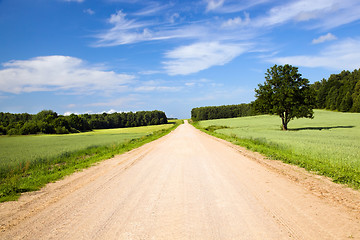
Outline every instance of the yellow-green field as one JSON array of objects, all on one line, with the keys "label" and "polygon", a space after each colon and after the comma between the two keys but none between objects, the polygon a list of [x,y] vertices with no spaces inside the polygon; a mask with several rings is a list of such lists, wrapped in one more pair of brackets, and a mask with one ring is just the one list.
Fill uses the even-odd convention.
[{"label": "yellow-green field", "polygon": [[344,113],[321,110],[315,110],[314,119],[309,119],[303,118],[290,121],[289,126],[289,131],[280,131],[281,121],[279,117],[266,115],[239,118],[202,121],[197,123],[198,127],[209,130],[208,132],[265,154],[272,158],[277,158],[289,163],[293,163],[333,178],[337,182],[347,183],[355,187],[360,187],[360,113]]}]

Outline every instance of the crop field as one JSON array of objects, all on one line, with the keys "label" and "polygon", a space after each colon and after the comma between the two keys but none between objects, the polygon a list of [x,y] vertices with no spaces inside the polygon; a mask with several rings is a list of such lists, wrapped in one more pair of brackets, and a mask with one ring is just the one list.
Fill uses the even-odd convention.
[{"label": "crop field", "polygon": [[173,121],[172,124],[158,125],[141,127],[112,129],[96,130],[90,132],[66,135],[44,135],[22,136],[0,136],[0,202],[17,199],[21,192],[33,191],[38,189],[48,183],[59,179],[76,171],[90,166],[94,163],[135,148],[161,137],[165,135],[180,124],[181,121]]},{"label": "crop field", "polygon": [[164,125],[157,125],[142,127],[94,130],[90,132],[66,135],[43,135],[21,136],[0,136],[0,167],[9,166],[15,166],[21,163],[36,160],[40,158],[48,158],[56,156],[66,152],[72,152],[90,147],[114,144],[118,145],[127,141],[145,136],[155,131],[172,127],[172,124],[166,124]]},{"label": "crop field", "polygon": [[314,119],[307,119],[303,118],[290,121],[289,126],[289,131],[281,131],[281,121],[279,117],[266,115],[228,119],[223,119],[203,121],[197,123],[199,127],[207,130],[214,135],[220,134],[226,139],[247,147],[252,150],[258,151],[272,158],[277,158],[289,163],[293,163],[333,178],[333,181],[347,183],[358,188],[360,187],[360,113],[344,113],[321,110],[315,110]]}]

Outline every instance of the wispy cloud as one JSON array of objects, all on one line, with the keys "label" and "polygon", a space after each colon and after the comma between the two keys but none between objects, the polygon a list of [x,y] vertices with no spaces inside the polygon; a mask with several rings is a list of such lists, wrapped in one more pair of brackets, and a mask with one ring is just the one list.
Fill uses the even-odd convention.
[{"label": "wispy cloud", "polygon": [[134,106],[138,104],[139,102],[139,96],[137,95],[130,94],[129,96],[112,99],[107,101],[97,102],[87,104],[87,106],[92,107],[115,107],[121,109],[127,108],[129,106]]},{"label": "wispy cloud", "polygon": [[353,70],[359,68],[360,58],[360,38],[355,39],[348,39],[337,42],[337,43],[325,48],[317,55],[303,55],[282,57],[278,57],[269,59],[270,62],[281,64],[291,64],[299,66],[314,68],[319,67],[329,68],[338,70],[342,70],[346,69],[349,70]]},{"label": "wispy cloud", "polygon": [[[162,19],[150,20],[144,16],[155,14],[169,8],[171,5],[165,5],[151,4],[147,7],[135,13],[127,15],[122,11],[118,11],[110,16],[108,22],[112,27],[95,36],[99,40],[92,45],[95,47],[105,47],[136,43],[146,41],[177,39],[192,39],[196,41],[206,41],[211,38],[214,41],[231,40],[235,41],[254,38],[270,27],[275,27],[290,23],[304,24],[300,26],[308,29],[315,28],[326,30],[355,21],[360,19],[360,2],[357,0],[300,0],[283,3],[271,8],[268,12],[256,15],[250,19],[250,14],[246,11],[243,16],[233,16],[225,21],[221,21],[222,18],[204,18],[200,21],[183,21],[176,24],[174,20],[180,16],[178,11]],[[230,13],[225,8],[248,10],[253,6],[270,2],[272,0],[243,1],[240,3],[237,1],[205,0],[207,10],[215,11],[223,13]]]},{"label": "wispy cloud", "polygon": [[281,25],[290,22],[309,22],[308,28],[317,28],[330,29],[360,19],[360,2],[356,0],[314,0],[312,1],[304,0],[293,1],[284,5],[281,5],[271,8],[267,15],[267,16],[257,18],[254,22],[256,27]]},{"label": "wispy cloud", "polygon": [[[209,30],[207,27],[199,24],[190,24],[183,26],[178,26],[176,27],[149,21],[144,21],[140,22],[135,19],[129,19],[126,14],[121,11],[117,11],[117,13],[111,15],[108,21],[113,27],[96,36],[99,40],[92,46],[97,47],[104,47],[115,46],[140,42],[147,41],[162,40],[178,38],[197,38],[206,37]],[[156,30],[152,30],[152,28],[156,28]],[[173,25],[173,22],[168,23]]]},{"label": "wispy cloud", "polygon": [[312,40],[312,43],[315,44],[323,43],[323,42],[335,40],[337,39],[337,37],[330,33],[329,33],[325,35],[323,35],[317,38]]},{"label": "wispy cloud", "polygon": [[157,2],[150,2],[149,5],[142,9],[134,13],[133,15],[138,16],[149,16],[158,14],[163,11],[167,9],[172,5],[170,4],[161,4]]},{"label": "wispy cloud", "polygon": [[163,73],[163,71],[155,70],[147,70],[145,71],[141,71],[137,74],[144,75],[150,75],[159,74]]},{"label": "wispy cloud", "polygon": [[243,53],[249,49],[249,45],[243,44],[227,44],[216,42],[201,42],[186,46],[182,46],[175,49],[166,53],[165,57],[171,60],[163,62],[165,69],[169,75],[185,75],[198,72],[205,69],[209,68],[213,66],[218,66],[223,65],[229,62],[236,57]]},{"label": "wispy cloud", "polygon": [[120,74],[101,68],[94,66],[90,66],[80,59],[68,56],[46,56],[38,57],[27,60],[15,60],[3,64],[3,69],[0,70],[0,91],[17,94],[26,92],[49,91],[67,91],[74,94],[91,94],[98,91],[107,92],[122,91],[127,88],[127,84],[131,83],[135,76],[126,74]]},{"label": "wispy cloud", "polygon": [[153,80],[149,81],[142,81],[140,84],[140,81],[134,89],[134,92],[178,92],[182,90],[183,88],[184,87],[179,85],[175,86],[170,86],[172,85],[168,82],[160,80]]},{"label": "wispy cloud", "polygon": [[250,16],[249,14],[245,12],[243,20],[241,17],[239,17],[231,18],[224,22],[223,23],[221,26],[224,28],[234,28],[236,27],[248,25],[250,22]]},{"label": "wispy cloud", "polygon": [[206,11],[211,11],[221,7],[224,4],[225,0],[206,0],[207,5],[206,7]]},{"label": "wispy cloud", "polygon": [[89,8],[87,9],[86,10],[85,8],[84,13],[86,13],[90,15],[94,15],[95,13],[96,12]]},{"label": "wispy cloud", "polygon": [[273,1],[274,0],[241,0],[243,1],[235,0],[227,0],[226,2],[223,0],[205,0],[206,4],[207,4],[206,9],[207,12],[212,11],[218,13],[224,13],[222,14],[240,12],[255,6],[258,5]]},{"label": "wispy cloud", "polygon": [[86,0],[64,0],[62,1],[69,2],[76,2],[81,3],[85,1]]},{"label": "wispy cloud", "polygon": [[102,46],[113,46],[132,43],[136,42],[141,41],[149,37],[150,33],[145,29],[141,32],[133,31],[146,26],[147,25],[143,23],[139,23],[134,20],[126,20],[126,14],[121,11],[117,11],[116,13],[111,15],[111,16],[108,20],[109,23],[115,25],[111,29],[102,33],[96,36],[101,40],[93,45],[97,47]]}]

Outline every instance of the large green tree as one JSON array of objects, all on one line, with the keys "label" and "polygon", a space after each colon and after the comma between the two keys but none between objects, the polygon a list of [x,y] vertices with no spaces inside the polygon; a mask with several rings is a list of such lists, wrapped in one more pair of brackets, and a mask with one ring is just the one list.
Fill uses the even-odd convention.
[{"label": "large green tree", "polygon": [[287,131],[289,121],[295,118],[300,118],[304,117],[309,118],[313,118],[313,109],[315,105],[315,91],[310,87],[309,80],[302,77],[297,68],[287,64],[285,65],[275,65],[269,69],[265,75],[266,82],[258,85],[259,89],[255,89],[257,99],[255,100],[254,105],[255,109],[262,113],[279,115],[282,121],[282,129]]}]

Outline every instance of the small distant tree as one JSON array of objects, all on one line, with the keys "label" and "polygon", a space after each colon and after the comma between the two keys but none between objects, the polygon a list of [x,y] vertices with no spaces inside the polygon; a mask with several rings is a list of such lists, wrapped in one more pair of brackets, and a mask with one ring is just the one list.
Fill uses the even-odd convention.
[{"label": "small distant tree", "polygon": [[302,78],[300,73],[298,73],[298,68],[287,64],[283,66],[280,66],[275,65],[269,69],[265,75],[266,80],[263,85],[259,84],[259,88],[255,90],[257,98],[254,103],[255,110],[261,113],[279,115],[282,121],[282,129],[287,131],[289,121],[295,118],[300,118],[304,117],[309,118],[313,118],[313,109],[315,105],[315,92],[310,86],[308,79]]}]

